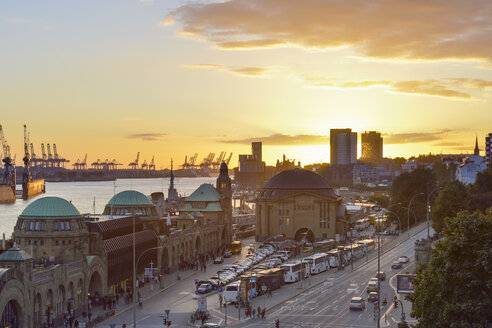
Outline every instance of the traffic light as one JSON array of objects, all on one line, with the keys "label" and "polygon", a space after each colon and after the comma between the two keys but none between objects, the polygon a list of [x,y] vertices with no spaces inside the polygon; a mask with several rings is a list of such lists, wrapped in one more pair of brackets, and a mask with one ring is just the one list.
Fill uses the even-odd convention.
[{"label": "traffic light", "polygon": [[168,327],[171,326],[172,322],[169,320],[167,323]]},{"label": "traffic light", "polygon": [[276,319],[275,322],[275,327],[278,328],[279,328],[279,319]]},{"label": "traffic light", "polygon": [[167,326],[167,318],[164,317],[163,320],[163,325],[166,326]]},{"label": "traffic light", "polygon": [[395,300],[394,303],[394,307],[397,308],[398,308],[398,301]]}]

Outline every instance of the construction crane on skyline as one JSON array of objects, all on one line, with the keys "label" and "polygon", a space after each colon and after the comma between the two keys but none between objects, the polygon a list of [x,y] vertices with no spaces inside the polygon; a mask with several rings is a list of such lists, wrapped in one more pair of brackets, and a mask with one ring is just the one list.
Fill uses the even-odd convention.
[{"label": "construction crane on skyline", "polygon": [[144,161],[141,166],[141,167],[143,170],[147,169],[148,165],[146,160],[144,160]]},{"label": "construction crane on skyline", "polygon": [[15,183],[16,185],[15,176],[15,158],[13,162],[12,162],[10,150],[6,139],[5,139],[2,126],[0,124],[0,141],[2,145],[3,158],[2,161],[4,164],[4,175],[2,181],[3,184],[7,184],[11,185],[15,194]]},{"label": "construction crane on skyline", "polygon": [[229,164],[231,160],[233,153],[231,152],[228,158],[225,162],[229,167]]},{"label": "construction crane on skyline", "polygon": [[156,167],[155,165],[154,156],[153,156],[151,161],[149,165],[148,164],[148,169],[151,170],[155,171]]}]

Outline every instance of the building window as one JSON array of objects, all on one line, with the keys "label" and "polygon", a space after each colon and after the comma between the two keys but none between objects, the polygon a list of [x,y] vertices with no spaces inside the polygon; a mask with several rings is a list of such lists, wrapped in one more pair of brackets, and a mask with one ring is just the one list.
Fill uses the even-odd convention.
[{"label": "building window", "polygon": [[61,221],[60,224],[60,230],[62,231],[66,230],[65,229],[64,221]]},{"label": "building window", "polygon": [[29,245],[31,245],[31,240],[28,240],[27,243]]},{"label": "building window", "polygon": [[65,245],[65,240],[63,240],[62,243],[62,245]]},{"label": "building window", "polygon": [[38,231],[39,229],[39,221],[35,221],[35,230]]},{"label": "building window", "polygon": [[44,246],[44,242],[42,239],[40,242],[41,247],[42,246]]},{"label": "building window", "polygon": [[55,242],[56,247],[57,246],[59,245],[59,241],[57,239]]},{"label": "building window", "polygon": [[71,240],[70,241],[69,239],[68,244],[71,245]]},{"label": "building window", "polygon": [[33,230],[34,222],[32,221],[30,221],[29,226],[29,231],[32,231]]},{"label": "building window", "polygon": [[25,223],[25,222],[26,221],[22,220],[20,229],[22,229],[20,230],[24,229]]},{"label": "building window", "polygon": [[46,222],[42,221],[41,224],[41,231],[46,231]]},{"label": "building window", "polygon": [[34,240],[34,244],[36,247],[37,244],[37,240]]},{"label": "building window", "polygon": [[70,226],[70,222],[68,220],[66,223],[66,230],[71,230]]},{"label": "building window", "polygon": [[54,223],[54,231],[59,231],[59,224],[56,220]]}]

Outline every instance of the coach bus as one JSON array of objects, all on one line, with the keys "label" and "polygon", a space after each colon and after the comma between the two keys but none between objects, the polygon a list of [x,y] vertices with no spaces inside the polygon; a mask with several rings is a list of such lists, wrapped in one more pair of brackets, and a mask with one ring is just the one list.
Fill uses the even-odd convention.
[{"label": "coach bus", "polygon": [[328,254],[324,253],[317,253],[303,259],[303,263],[304,262],[309,264],[309,272],[312,274],[317,274],[325,271],[328,270],[329,263],[328,262]]},{"label": "coach bus", "polygon": [[328,240],[318,241],[314,243],[313,248],[314,253],[326,253],[335,247],[336,247],[336,241],[333,239],[326,239]]},{"label": "coach bus", "polygon": [[302,273],[304,273],[304,278],[308,277],[307,267],[307,263],[302,263],[299,261],[295,263],[289,263],[281,265],[280,267],[284,272],[284,279],[285,283],[291,283],[299,281],[301,278]]},{"label": "coach bus", "polygon": [[339,265],[339,254],[337,250],[335,248],[327,253],[328,254],[329,264],[330,268],[338,267]]},{"label": "coach bus", "polygon": [[[269,291],[275,290],[281,288],[284,284],[284,275],[283,270],[278,268],[269,269],[257,272],[257,281],[256,283],[258,295],[261,295],[266,293]],[[262,287],[265,286],[265,288]]]}]

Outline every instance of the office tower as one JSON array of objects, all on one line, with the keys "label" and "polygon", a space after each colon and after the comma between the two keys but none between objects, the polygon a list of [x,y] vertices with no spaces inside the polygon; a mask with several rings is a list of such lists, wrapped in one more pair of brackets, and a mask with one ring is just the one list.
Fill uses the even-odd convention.
[{"label": "office tower", "polygon": [[361,146],[362,154],[361,158],[373,162],[377,162],[383,159],[383,140],[380,133],[375,131],[367,131],[361,134]]},{"label": "office tower", "polygon": [[352,129],[330,129],[330,165],[343,165],[356,164],[357,158],[357,133],[350,130]]},{"label": "office tower", "polygon": [[486,158],[487,166],[490,166],[492,162],[492,154],[491,149],[492,137],[492,133],[489,133],[487,137],[486,138]]}]

